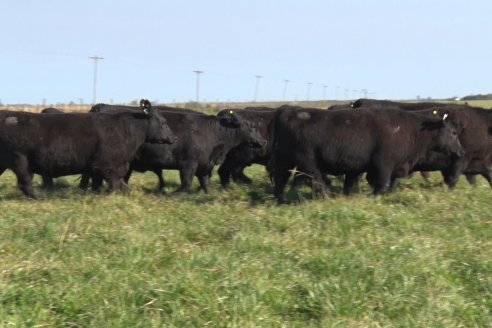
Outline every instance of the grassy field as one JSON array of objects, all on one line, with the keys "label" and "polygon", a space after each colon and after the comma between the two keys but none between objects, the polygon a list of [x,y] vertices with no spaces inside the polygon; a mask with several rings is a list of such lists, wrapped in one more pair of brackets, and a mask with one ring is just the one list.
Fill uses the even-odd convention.
[{"label": "grassy field", "polygon": [[[233,185],[230,191],[221,191],[214,176],[212,194],[194,193],[176,196],[158,194],[155,190],[157,182],[153,174],[135,174],[131,179],[132,195],[102,195],[84,194],[75,188],[78,182],[75,177],[58,179],[54,191],[39,191],[42,201],[29,201],[16,189],[14,175],[6,172],[0,179],[0,327],[492,327],[492,240],[491,189],[481,178],[476,188],[468,186],[463,179],[452,193],[441,185],[439,175],[434,175],[428,185],[419,176],[403,181],[398,192],[378,198],[368,197],[369,189],[365,183],[360,193],[352,197],[336,196],[323,201],[312,200],[309,188],[301,189],[300,203],[292,193],[287,195],[288,205],[276,206],[271,193],[271,188],[263,168],[254,166],[246,171],[255,178],[251,187]],[[168,172],[169,192],[178,184],[177,174]],[[335,182],[334,192],[341,188],[340,182]]]}]

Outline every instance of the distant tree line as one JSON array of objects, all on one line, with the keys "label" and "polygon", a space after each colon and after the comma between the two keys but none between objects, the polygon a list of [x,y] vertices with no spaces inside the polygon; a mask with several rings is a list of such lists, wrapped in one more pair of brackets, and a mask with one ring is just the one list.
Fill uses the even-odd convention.
[{"label": "distant tree line", "polygon": [[463,100],[492,100],[492,93],[490,93],[488,94],[469,95],[461,98]]}]

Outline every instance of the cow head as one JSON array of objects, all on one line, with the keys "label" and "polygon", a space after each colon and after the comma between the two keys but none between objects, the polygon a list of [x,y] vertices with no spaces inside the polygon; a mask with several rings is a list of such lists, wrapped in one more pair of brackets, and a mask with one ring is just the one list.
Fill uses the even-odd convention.
[{"label": "cow head", "polygon": [[145,112],[143,113],[148,114],[148,111],[150,111],[152,107],[150,101],[146,99],[141,99],[140,102],[140,108]]},{"label": "cow head", "polygon": [[437,133],[435,146],[436,149],[449,155],[454,155],[459,157],[463,157],[465,153],[463,148],[459,139],[460,130],[458,125],[452,120],[450,111],[446,111],[438,120],[433,122],[430,126],[437,129]]},{"label": "cow head", "polygon": [[255,125],[251,122],[241,117],[240,114],[236,114],[233,110],[225,110],[220,112],[217,116],[221,125],[228,128],[236,129],[240,139],[244,142],[255,147],[262,147],[266,146],[267,141],[263,137]]},{"label": "cow head", "polygon": [[153,109],[150,102],[146,99],[142,99],[140,102],[140,107],[148,119],[149,123],[146,134],[146,142],[153,143],[166,143],[171,144],[177,142],[177,137],[172,131],[167,123],[167,120],[159,113]]}]

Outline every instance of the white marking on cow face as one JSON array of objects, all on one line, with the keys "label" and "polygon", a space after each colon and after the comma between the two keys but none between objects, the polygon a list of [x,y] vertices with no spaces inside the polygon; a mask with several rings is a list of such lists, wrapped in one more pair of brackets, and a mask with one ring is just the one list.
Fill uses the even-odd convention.
[{"label": "white marking on cow face", "polygon": [[400,130],[400,126],[398,126],[393,129],[394,133],[396,133]]},{"label": "white marking on cow face", "polygon": [[18,120],[17,117],[7,117],[5,120],[5,124],[8,125],[16,125],[18,124]]},{"label": "white marking on cow face", "polygon": [[299,112],[297,115],[298,118],[301,119],[306,120],[310,118],[311,117],[310,113],[306,112]]}]

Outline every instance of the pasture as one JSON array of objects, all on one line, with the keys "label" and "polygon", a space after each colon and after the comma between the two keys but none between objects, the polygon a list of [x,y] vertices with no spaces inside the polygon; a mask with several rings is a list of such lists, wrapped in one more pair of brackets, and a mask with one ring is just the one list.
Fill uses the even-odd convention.
[{"label": "pasture", "polygon": [[[18,189],[12,172],[3,173],[0,184],[0,326],[5,327],[397,327],[492,327],[492,220],[491,189],[480,176],[477,186],[471,188],[462,177],[456,190],[450,192],[441,183],[440,174],[432,174],[430,183],[425,183],[419,175],[402,181],[397,192],[376,198],[368,196],[370,189],[364,181],[359,193],[350,197],[339,195],[323,200],[311,200],[310,188],[301,188],[299,199],[289,192],[286,196],[289,204],[277,206],[271,192],[272,188],[263,167],[253,166],[245,170],[253,179],[253,186],[232,185],[229,191],[222,191],[215,174],[212,180],[212,193],[170,194],[179,182],[176,172],[165,172],[168,182],[167,195],[156,193],[156,177],[150,173],[132,175],[130,195],[94,195],[77,191],[77,176],[57,179],[54,190],[39,192],[40,201],[27,200]],[[342,184],[336,180],[332,192],[339,192]],[[35,185],[39,191],[40,179],[36,177]]]}]

